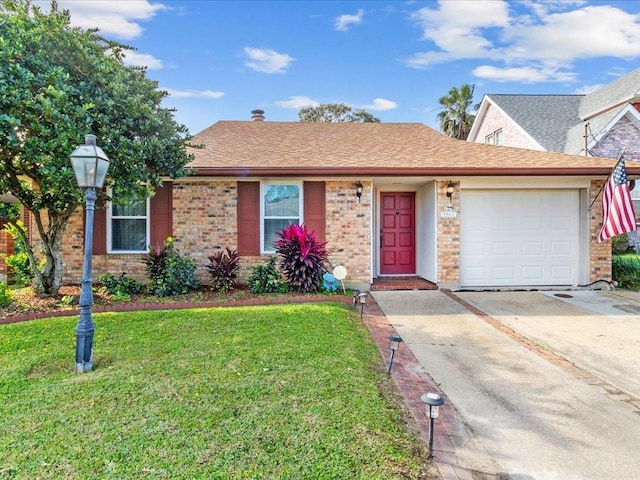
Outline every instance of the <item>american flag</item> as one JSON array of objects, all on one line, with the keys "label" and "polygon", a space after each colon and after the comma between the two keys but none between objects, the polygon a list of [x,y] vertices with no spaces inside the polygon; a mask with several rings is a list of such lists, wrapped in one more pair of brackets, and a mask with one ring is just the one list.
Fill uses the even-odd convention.
[{"label": "american flag", "polygon": [[603,218],[603,224],[598,237],[598,241],[601,242],[618,235],[636,230],[636,220],[627,177],[624,158],[621,158],[618,162],[606,183],[604,188],[602,200]]}]

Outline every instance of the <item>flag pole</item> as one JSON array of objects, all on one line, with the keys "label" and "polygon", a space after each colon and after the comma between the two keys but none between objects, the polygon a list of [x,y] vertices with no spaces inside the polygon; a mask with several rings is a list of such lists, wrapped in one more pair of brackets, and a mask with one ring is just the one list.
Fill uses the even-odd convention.
[{"label": "flag pole", "polygon": [[609,178],[612,174],[615,169],[623,158],[626,153],[627,149],[626,147],[625,147],[619,157],[614,167],[609,174],[605,181],[600,188],[594,199],[590,205],[589,210],[592,208],[596,200],[597,200],[605,186],[606,185]]}]

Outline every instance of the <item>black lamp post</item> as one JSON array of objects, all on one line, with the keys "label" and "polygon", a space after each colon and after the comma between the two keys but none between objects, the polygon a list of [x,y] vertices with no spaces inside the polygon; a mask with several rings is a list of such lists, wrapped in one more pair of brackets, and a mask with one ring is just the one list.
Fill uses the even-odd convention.
[{"label": "black lamp post", "polygon": [[426,407],[426,414],[429,419],[429,458],[433,457],[433,425],[434,419],[439,416],[439,406],[444,405],[444,399],[440,395],[433,393],[426,393],[422,395],[421,400],[425,403]]},{"label": "black lamp post", "polygon": [[91,316],[91,310],[93,302],[92,287],[92,266],[93,224],[97,189],[101,189],[104,183],[110,163],[104,151],[96,145],[96,135],[85,135],[85,145],[78,146],[70,156],[78,186],[84,190],[85,206],[85,230],[83,274],[79,303],[80,309],[80,317],[76,329],[76,340],[75,369],[76,373],[84,373],[92,370],[93,357],[92,351],[94,332],[95,328]]},{"label": "black lamp post", "polygon": [[403,340],[398,334],[394,334],[388,337],[390,342],[389,346],[390,352],[391,350],[389,365],[388,370],[388,374],[390,374],[392,368],[395,352],[399,349],[399,345]]}]

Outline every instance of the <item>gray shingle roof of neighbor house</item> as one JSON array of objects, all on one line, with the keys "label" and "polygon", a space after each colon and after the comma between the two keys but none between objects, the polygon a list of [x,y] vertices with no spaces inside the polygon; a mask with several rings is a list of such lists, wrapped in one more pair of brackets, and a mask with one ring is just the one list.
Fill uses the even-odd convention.
[{"label": "gray shingle roof of neighbor house", "polygon": [[[546,150],[577,155],[585,155],[585,137],[601,134],[619,110],[631,100],[640,96],[640,69],[637,69],[585,95],[522,95],[486,94],[483,103],[487,99],[494,103]],[[482,120],[478,117],[476,121]]]},{"label": "gray shingle roof of neighbor house", "polygon": [[542,146],[546,150],[556,152],[565,151],[566,134],[569,129],[580,122],[578,115],[579,105],[585,95],[527,95],[489,94],[485,96],[490,99]]},{"label": "gray shingle roof of neighbor house", "polygon": [[426,175],[431,176],[457,175],[474,176],[511,176],[608,175],[614,164],[614,159],[584,157],[467,142],[453,139],[419,123],[329,123],[250,121],[219,121],[194,136],[192,143],[203,147],[191,149],[194,159],[188,166],[194,168],[198,176],[231,176],[235,177],[268,175],[289,176],[351,176],[355,175],[386,176]]},{"label": "gray shingle roof of neighbor house", "polygon": [[579,116],[580,120],[588,121],[592,117],[612,108],[621,106],[639,95],[640,89],[640,68],[639,68],[592,92],[586,95],[581,103],[579,111]]}]

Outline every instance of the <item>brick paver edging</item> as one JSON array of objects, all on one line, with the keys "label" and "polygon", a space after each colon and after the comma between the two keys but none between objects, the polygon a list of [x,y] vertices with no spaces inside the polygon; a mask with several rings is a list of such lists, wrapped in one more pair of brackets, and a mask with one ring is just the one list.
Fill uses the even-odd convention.
[{"label": "brick paver edging", "polygon": [[[439,418],[434,423],[433,458],[443,480],[473,480],[470,472],[458,467],[455,454],[455,446],[463,435],[464,425],[460,420],[454,408],[436,383],[425,371],[409,348],[400,343],[400,348],[396,351],[391,371],[391,376],[404,400],[404,404],[416,423],[421,438],[428,446],[429,432],[429,423],[426,413],[426,406],[420,397],[426,393],[437,393],[445,399],[445,403],[440,408]],[[364,310],[363,320],[379,348],[381,356],[388,367],[390,354],[388,336],[397,333],[373,298],[369,297]]]}]

